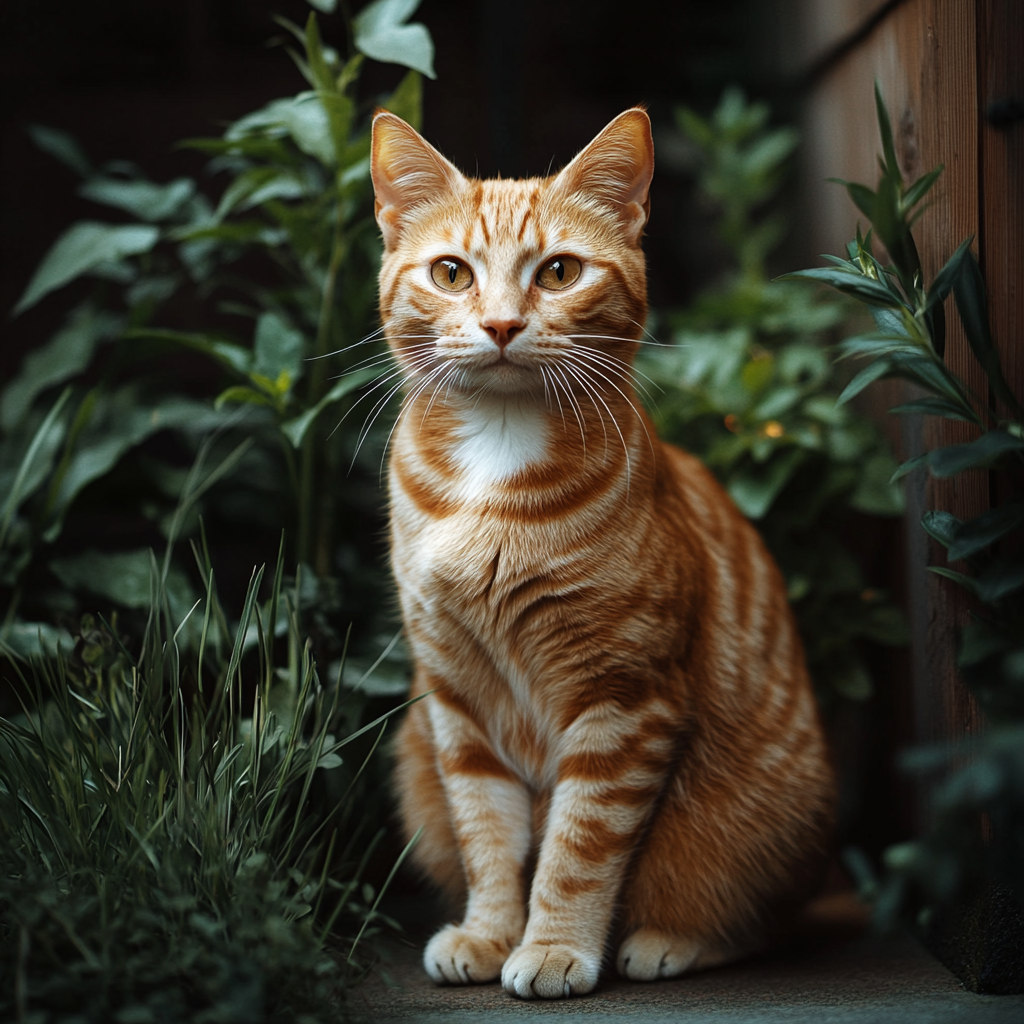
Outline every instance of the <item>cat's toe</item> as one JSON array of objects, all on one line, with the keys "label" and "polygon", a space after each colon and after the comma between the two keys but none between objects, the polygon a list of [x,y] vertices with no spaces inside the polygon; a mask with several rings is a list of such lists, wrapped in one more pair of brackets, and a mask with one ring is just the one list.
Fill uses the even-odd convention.
[{"label": "cat's toe", "polygon": [[632,980],[645,981],[678,976],[697,966],[703,950],[700,942],[689,938],[673,936],[651,929],[641,929],[628,937],[620,948],[617,959],[618,973]]},{"label": "cat's toe", "polygon": [[515,950],[506,961],[502,971],[502,985],[506,991],[521,998],[561,998],[588,993],[596,986],[600,969],[600,957],[582,952],[567,945],[553,944],[527,943]]},{"label": "cat's toe", "polygon": [[424,954],[424,966],[431,978],[438,984],[467,984],[488,982],[497,978],[508,955],[509,948],[507,944],[475,934],[455,925],[449,925],[436,934],[427,945]]}]

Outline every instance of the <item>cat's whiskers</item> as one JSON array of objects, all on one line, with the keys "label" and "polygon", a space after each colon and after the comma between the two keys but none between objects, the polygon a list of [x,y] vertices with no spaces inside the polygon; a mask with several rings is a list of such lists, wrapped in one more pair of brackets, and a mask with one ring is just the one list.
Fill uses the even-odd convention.
[{"label": "cat's whiskers", "polygon": [[635,379],[638,375],[660,391],[664,390],[656,382],[630,362],[603,350],[584,345],[574,344],[573,350],[592,354],[595,358],[599,358],[607,363],[613,364],[621,369],[634,387],[639,388],[649,400],[653,400],[652,396],[645,386]]},{"label": "cat's whiskers", "polygon": [[664,343],[656,341],[647,341],[643,339],[621,336],[617,336],[593,334],[567,334],[563,336],[573,339],[585,339],[615,341],[640,345],[647,345],[657,347],[670,347],[672,348],[679,347],[672,343]]},{"label": "cat's whiskers", "polygon": [[586,379],[580,368],[563,363],[561,369],[578,382],[584,393],[590,400],[601,424],[604,438],[605,458],[607,458],[608,450],[608,436],[603,413],[597,404],[596,393],[592,386]]},{"label": "cat's whiskers", "polygon": [[577,399],[567,381],[561,367],[555,365],[551,367],[553,384],[560,377],[567,399],[579,425],[584,462],[586,458],[586,434],[584,418]]}]

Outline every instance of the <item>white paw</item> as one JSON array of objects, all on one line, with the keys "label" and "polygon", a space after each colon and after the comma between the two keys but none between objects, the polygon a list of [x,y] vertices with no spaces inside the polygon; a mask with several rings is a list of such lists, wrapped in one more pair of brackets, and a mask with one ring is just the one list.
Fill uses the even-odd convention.
[{"label": "white paw", "polygon": [[655,930],[641,929],[627,938],[620,948],[617,958],[617,969],[620,974],[632,980],[644,981],[678,976],[697,965],[702,953],[702,944],[696,940],[672,936]]},{"label": "white paw", "polygon": [[584,953],[567,945],[526,943],[514,951],[506,961],[501,973],[503,989],[521,998],[561,998],[588,993],[596,986],[600,970],[600,957]]},{"label": "white paw", "polygon": [[428,943],[424,953],[424,966],[431,978],[438,984],[464,984],[488,982],[498,977],[509,952],[507,944],[468,931],[456,925],[449,925],[437,933]]}]

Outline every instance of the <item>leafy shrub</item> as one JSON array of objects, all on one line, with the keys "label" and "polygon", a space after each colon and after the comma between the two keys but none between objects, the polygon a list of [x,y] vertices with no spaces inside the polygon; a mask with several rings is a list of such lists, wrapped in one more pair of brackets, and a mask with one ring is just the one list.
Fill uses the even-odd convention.
[{"label": "leafy shrub", "polygon": [[709,120],[685,108],[677,110],[678,127],[692,146],[701,191],[719,210],[719,233],[736,266],[724,285],[700,296],[690,309],[665,315],[675,345],[645,347],[637,366],[643,375],[665,392],[652,398],[653,414],[661,432],[701,458],[717,474],[741,510],[755,522],[782,569],[820,699],[828,707],[838,698],[865,699],[873,686],[858,649],[861,638],[887,644],[904,644],[907,630],[901,614],[882,592],[869,586],[841,530],[854,513],[895,517],[903,508],[901,491],[889,481],[896,466],[888,445],[871,422],[837,401],[841,388],[826,346],[829,334],[850,317],[850,304],[817,296],[804,284],[768,281],[764,261],[783,236],[784,225],[777,215],[762,216],[759,211],[777,193],[797,137],[791,129],[768,129],[769,108],[760,103],[749,104],[737,90],[729,90]]},{"label": "leafy shrub", "polygon": [[[75,612],[69,592],[140,610],[148,598],[148,542],[168,530],[186,469],[205,437],[216,436],[215,453],[226,454],[243,435],[253,441],[226,478],[200,497],[179,532],[195,537],[202,513],[218,551],[223,539],[263,546],[267,532],[287,527],[289,563],[303,565],[307,586],[302,598],[322,657],[338,657],[344,639],[336,623],[354,621],[361,644],[368,645],[383,630],[379,475],[384,436],[379,419],[363,416],[383,393],[371,391],[352,417],[358,389],[376,374],[383,347],[372,331],[379,250],[369,177],[368,105],[357,102],[356,87],[366,56],[412,67],[392,94],[378,99],[415,125],[420,121],[420,72],[432,75],[432,43],[424,26],[403,24],[416,5],[397,0],[376,0],[347,24],[348,57],[324,45],[313,13],[304,29],[280,20],[301,51],[290,52],[309,89],[274,101],[230,125],[222,137],[182,143],[210,156],[208,172],[225,183],[219,198],[208,198],[192,178],[156,184],[122,160],[97,169],[71,137],[51,129],[34,129],[36,142],[81,175],[80,195],[119,213],[127,223],[78,222],[61,235],[32,277],[15,311],[20,313],[82,275],[98,281],[94,294],[70,313],[62,330],[28,358],[0,397],[0,583],[8,598],[0,640],[25,653],[38,649],[39,623]],[[196,299],[205,319],[239,323],[238,330],[174,331],[164,326],[172,299]],[[203,358],[213,394],[192,394],[165,365],[183,351]],[[187,564],[166,577],[171,602],[180,612],[201,593]],[[112,518],[127,524],[129,543],[103,528]],[[73,507],[78,513],[73,537],[64,528]],[[334,10],[331,0],[317,0],[320,11]]]},{"label": "leafy shrub", "polygon": [[[955,563],[962,560],[967,572],[936,565],[928,569],[965,588],[975,598],[975,613],[960,637],[958,660],[961,676],[977,699],[989,727],[962,746],[942,745],[910,752],[905,761],[909,770],[939,778],[931,794],[931,821],[923,838],[887,851],[888,874],[877,900],[877,917],[887,923],[901,911],[926,921],[934,908],[947,908],[980,893],[993,880],[1011,889],[1024,908],[1024,511],[1024,410],[1005,380],[989,325],[984,280],[967,238],[927,287],[911,230],[918,207],[942,172],[941,166],[911,184],[905,183],[898,165],[888,113],[876,87],[877,112],[883,148],[877,192],[857,183],[843,183],[873,229],[849,243],[847,258],[828,257],[831,267],[800,271],[788,276],[819,281],[860,300],[874,319],[876,331],[846,339],[839,347],[843,356],[868,361],[843,392],[844,402],[880,378],[911,380],[925,394],[890,411],[902,415],[922,415],[964,421],[974,426],[978,436],[970,442],[935,448],[900,465],[896,478],[925,467],[935,477],[948,478],[980,468],[998,475],[1004,483],[990,493],[1009,495],[967,523],[944,511],[925,511],[921,525]],[[944,362],[945,317],[942,306],[952,291],[970,348],[988,379],[989,394],[977,395]],[[884,265],[873,253],[872,234],[884,245],[891,263]]]},{"label": "leafy shrub", "polygon": [[[284,587],[282,553],[266,600],[258,601],[264,570],[254,572],[237,627],[231,632],[217,592],[206,546],[192,546],[206,596],[178,619],[167,586],[174,535],[160,564],[152,556],[147,630],[137,651],[130,650],[114,622],[83,617],[73,654],[33,663],[29,677],[19,668],[24,713],[0,722],[0,1015],[25,1021],[244,1022],[336,1019],[346,988],[362,972],[353,940],[378,928],[375,893],[360,878],[381,836],[366,835],[357,804],[365,761],[346,766],[339,752],[367,730],[384,731],[382,718],[339,739],[361,712],[342,695],[340,681],[325,685],[299,628],[296,589]],[[217,471],[203,477],[200,461],[179,512]],[[192,628],[194,643],[178,645]]]}]

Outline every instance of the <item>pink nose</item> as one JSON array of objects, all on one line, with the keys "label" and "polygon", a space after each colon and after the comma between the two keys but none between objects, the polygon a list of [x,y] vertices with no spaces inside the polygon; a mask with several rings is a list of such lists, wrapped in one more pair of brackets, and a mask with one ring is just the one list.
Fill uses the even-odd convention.
[{"label": "pink nose", "polygon": [[498,347],[502,350],[511,343],[515,335],[525,328],[526,322],[520,319],[500,320],[489,319],[482,322],[481,325]]}]

